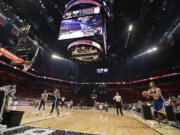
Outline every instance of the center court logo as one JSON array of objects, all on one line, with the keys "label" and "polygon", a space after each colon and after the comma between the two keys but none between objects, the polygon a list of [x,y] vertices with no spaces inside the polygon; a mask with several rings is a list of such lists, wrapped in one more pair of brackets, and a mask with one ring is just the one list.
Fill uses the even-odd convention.
[{"label": "center court logo", "polygon": [[11,130],[5,131],[3,135],[59,135],[57,134],[64,135],[94,135],[96,134],[82,133],[70,131],[59,130],[53,129],[44,128],[34,127],[20,127],[18,128],[18,127]]},{"label": "center court logo", "polygon": [[13,135],[50,135],[56,131],[57,130],[45,129],[37,128],[39,129],[29,129],[25,131],[22,133],[16,133]]}]

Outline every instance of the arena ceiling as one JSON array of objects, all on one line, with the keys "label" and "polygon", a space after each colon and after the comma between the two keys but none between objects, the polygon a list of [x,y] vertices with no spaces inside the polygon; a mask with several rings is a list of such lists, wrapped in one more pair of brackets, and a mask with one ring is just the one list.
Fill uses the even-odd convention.
[{"label": "arena ceiling", "polygon": [[[79,81],[104,81],[110,78],[116,78],[120,80],[126,79],[132,79],[132,76],[144,72],[150,72],[157,68],[161,68],[167,65],[172,65],[179,62],[180,57],[177,50],[180,48],[176,45],[179,43],[179,36],[178,32],[174,33],[174,38],[173,46],[170,46],[169,41],[165,40],[165,35],[171,32],[176,27],[180,14],[180,0],[106,0],[113,13],[113,18],[109,21],[108,30],[108,34],[109,48],[107,57],[101,62],[90,65],[80,65],[76,63],[68,61],[52,61],[51,57],[42,53],[35,63],[34,68],[43,73],[67,79]],[[63,57],[66,57],[66,48],[58,42],[58,36],[60,24],[65,5],[68,0],[0,0],[0,1],[9,5],[9,14],[14,13],[26,23],[23,24],[30,24],[32,27],[31,35],[40,41],[42,47],[46,49],[48,53],[56,53]],[[159,52],[151,55],[141,57],[135,60],[134,57],[141,54],[154,46],[158,47]],[[111,69],[109,73],[104,75],[96,75],[96,68],[100,68],[102,67]],[[128,34],[128,27],[131,23],[133,25],[133,29],[129,37],[127,47],[125,47]],[[1,44],[9,44],[11,43],[1,40]]]}]

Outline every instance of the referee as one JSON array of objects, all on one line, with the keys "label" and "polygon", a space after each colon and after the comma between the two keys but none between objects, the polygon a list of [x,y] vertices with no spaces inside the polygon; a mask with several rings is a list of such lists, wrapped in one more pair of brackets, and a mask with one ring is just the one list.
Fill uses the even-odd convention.
[{"label": "referee", "polygon": [[117,115],[119,115],[119,109],[122,116],[123,116],[122,108],[122,104],[123,104],[121,96],[120,97],[119,92],[116,92],[116,94],[113,99],[113,101],[114,99],[116,103]]},{"label": "referee", "polygon": [[54,93],[48,93],[49,95],[54,97],[54,99],[51,110],[50,114],[52,114],[55,107],[57,114],[58,119],[60,116],[60,115],[58,107],[61,96],[60,98],[60,92],[58,88],[54,88],[56,89],[52,92]]}]

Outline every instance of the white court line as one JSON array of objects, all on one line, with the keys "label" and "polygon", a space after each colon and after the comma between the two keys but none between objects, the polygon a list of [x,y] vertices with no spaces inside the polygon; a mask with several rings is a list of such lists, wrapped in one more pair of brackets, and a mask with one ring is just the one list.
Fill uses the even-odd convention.
[{"label": "white court line", "polygon": [[[44,118],[36,120],[30,121],[29,121],[21,124],[23,125],[31,123],[33,123],[41,121],[50,119],[57,118],[57,116],[48,116],[50,117],[45,116],[43,116],[47,118]],[[61,114],[60,113],[60,118],[57,119],[59,119],[66,114],[66,115],[69,115],[69,111],[68,114],[65,113]]]},{"label": "white court line", "polygon": [[18,129],[25,127],[23,126],[15,126],[17,127],[8,128],[2,131],[5,132],[6,132]]}]

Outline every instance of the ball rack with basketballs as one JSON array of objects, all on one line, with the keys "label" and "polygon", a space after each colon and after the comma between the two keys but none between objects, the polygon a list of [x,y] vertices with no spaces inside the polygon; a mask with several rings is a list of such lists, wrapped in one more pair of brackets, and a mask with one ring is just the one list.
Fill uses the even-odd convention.
[{"label": "ball rack with basketballs", "polygon": [[103,59],[106,54],[107,56],[107,33],[106,35],[107,27],[107,20],[111,20],[110,19],[112,15],[110,10],[104,0],[72,0],[67,3],[65,7],[65,11],[61,21],[60,30],[58,38],[59,41],[66,46],[67,50],[67,56],[71,59],[75,61],[77,61],[81,63],[91,63],[99,61]]}]

